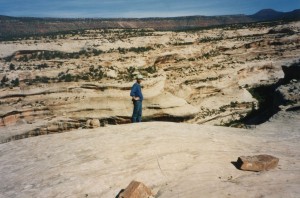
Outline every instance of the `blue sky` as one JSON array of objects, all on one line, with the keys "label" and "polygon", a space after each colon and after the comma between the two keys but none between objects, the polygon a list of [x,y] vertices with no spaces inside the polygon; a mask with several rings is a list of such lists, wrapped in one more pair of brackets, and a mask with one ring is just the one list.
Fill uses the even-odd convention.
[{"label": "blue sky", "polygon": [[58,17],[75,18],[92,17],[109,18],[124,17],[128,18],[159,17],[185,16],[198,15],[205,15],[209,16],[214,15],[241,14],[253,14],[261,9],[270,8],[280,11],[290,11],[300,8],[300,0],[0,0],[0,15],[15,16],[48,17]]}]

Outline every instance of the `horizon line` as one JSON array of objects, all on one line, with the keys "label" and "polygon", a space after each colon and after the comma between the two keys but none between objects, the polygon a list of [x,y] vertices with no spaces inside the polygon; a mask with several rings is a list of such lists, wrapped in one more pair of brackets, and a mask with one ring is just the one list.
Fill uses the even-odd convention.
[{"label": "horizon line", "polygon": [[277,12],[283,13],[287,13],[295,11],[300,10],[300,8],[297,8],[290,11],[280,11],[270,8],[267,8],[259,10],[253,14],[244,14],[240,13],[234,14],[213,15],[183,15],[163,17],[158,17],[160,16],[154,17],[156,16],[150,17],[60,17],[34,16],[22,16],[4,15],[0,14],[0,16],[4,17],[19,18],[23,18],[42,19],[146,19],[169,18],[188,17],[212,17],[231,16],[251,16],[256,14],[262,11],[267,10],[271,10]]}]

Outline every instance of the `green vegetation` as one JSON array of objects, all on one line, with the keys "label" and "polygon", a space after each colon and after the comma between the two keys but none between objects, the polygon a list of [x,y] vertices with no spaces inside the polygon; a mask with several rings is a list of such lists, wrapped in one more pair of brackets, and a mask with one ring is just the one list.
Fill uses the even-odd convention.
[{"label": "green vegetation", "polygon": [[186,85],[199,83],[197,82],[204,82],[217,80],[221,77],[208,77],[204,79],[197,79],[189,80],[185,80],[184,83]]},{"label": "green vegetation", "polygon": [[136,68],[131,66],[125,70],[127,70],[128,77],[127,75],[127,80],[131,81],[132,80],[133,80],[135,76],[134,73],[136,69],[134,69]]},{"label": "green vegetation", "polygon": [[188,61],[196,61],[196,59],[194,58],[189,58]]},{"label": "green vegetation", "polygon": [[225,39],[222,37],[206,37],[199,39],[199,43],[205,43],[215,41],[219,41]]},{"label": "green vegetation", "polygon": [[15,65],[11,63],[9,66],[10,71],[11,70],[15,70]]},{"label": "green vegetation", "polygon": [[5,75],[0,82],[0,87],[18,87],[20,82],[19,83],[19,78],[14,79],[9,82],[9,80]]},{"label": "green vegetation", "polygon": [[33,81],[36,82],[45,83],[49,83],[50,78],[45,76],[41,76],[40,78],[40,76],[36,76],[35,80]]},{"label": "green vegetation", "polygon": [[113,34],[121,39],[133,37],[137,37],[152,36],[154,31],[155,30],[147,29],[111,29],[107,28],[103,29],[95,28],[86,28],[86,30],[79,29],[79,30],[56,31],[55,32],[41,33],[37,32],[33,33],[21,33],[23,32],[18,33],[14,32],[15,33],[2,35],[0,37],[0,41],[13,41],[30,40],[34,40],[36,44],[38,42],[36,41],[41,41],[45,40],[46,42],[50,42],[51,40],[60,39],[64,39],[74,37],[73,39],[77,40],[79,35],[82,36],[87,36],[95,38],[100,35],[107,37],[109,34]]},{"label": "green vegetation", "polygon": [[19,78],[15,78],[17,79],[11,81],[11,83],[13,86],[14,87],[20,86],[19,85]]},{"label": "green vegetation", "polygon": [[1,87],[5,87],[6,86],[8,81],[10,80],[8,78],[5,74],[1,80],[1,85],[0,83]]},{"label": "green vegetation", "polygon": [[174,44],[172,45],[178,46],[191,45],[194,43],[192,42],[177,42]]},{"label": "green vegetation", "polygon": [[220,52],[216,50],[212,50],[204,54],[200,57],[198,58],[204,59],[202,58],[208,59],[212,57],[214,57],[220,55]]},{"label": "green vegetation", "polygon": [[138,47],[124,48],[120,48],[120,47],[117,49],[119,53],[124,54],[128,52],[142,53],[148,51],[153,50],[153,48],[149,46],[147,47]]},{"label": "green vegetation", "polygon": [[49,66],[45,63],[43,64],[37,65],[37,69],[41,70],[42,69],[48,68]]},{"label": "green vegetation", "polygon": [[120,75],[119,76],[120,78],[126,81],[130,81],[134,80],[137,74],[141,74],[145,77],[146,77],[150,74],[154,74],[158,71],[157,70],[156,66],[151,66],[140,68],[138,68],[134,66],[129,66],[131,67],[126,68],[126,70],[122,71],[119,72]]},{"label": "green vegetation", "polygon": [[11,41],[30,40],[34,40],[51,39],[49,40],[57,39],[62,38],[60,39],[66,38],[67,35],[69,35],[73,36],[82,34],[84,32],[81,30],[71,30],[67,31],[62,31],[43,33],[22,33],[22,32],[10,34],[2,35],[0,37],[0,41]]},{"label": "green vegetation", "polygon": [[[103,53],[111,53],[115,51],[116,50],[112,49],[106,52],[101,50],[95,49],[83,49],[78,52],[74,52],[70,53],[58,51],[51,51],[43,50],[41,51],[37,50],[29,51],[31,50],[24,51],[20,51],[21,54],[19,58],[16,59],[14,54],[3,59],[7,62],[14,60],[21,62],[21,61],[26,62],[30,60],[43,60],[64,59],[78,59],[84,57],[98,56],[102,54]],[[148,46],[149,47],[142,47],[120,48],[120,46],[117,50],[119,53],[124,54],[128,52],[142,53],[147,51],[154,50],[152,47]],[[44,65],[40,65],[39,69],[45,68],[48,66]],[[15,68],[13,64],[11,67],[10,65],[10,70],[15,70]]]},{"label": "green vegetation", "polygon": [[281,25],[287,23],[284,21],[273,21],[269,22],[259,22],[241,23],[232,24],[216,25],[204,27],[193,27],[195,28],[189,27],[183,28],[179,30],[174,30],[174,32],[196,32],[206,30],[218,29],[229,30],[245,29],[254,28],[273,27],[279,25]]},{"label": "green vegetation", "polygon": [[73,75],[69,73],[66,73],[66,74],[63,72],[59,73],[57,79],[58,82],[77,82],[81,80],[86,81],[97,80],[97,81],[101,80],[104,76],[104,72],[101,70],[102,68],[100,65],[96,70],[93,65],[89,68],[89,72],[80,74],[81,75]]},{"label": "green vegetation", "polygon": [[[69,53],[58,51],[49,51],[45,50],[39,51],[40,50],[28,51],[30,50],[24,51],[20,51],[21,55],[23,52],[23,55],[19,58],[17,59],[16,60],[14,55],[4,58],[5,61],[9,62],[13,60],[14,59],[17,61],[21,61],[26,62],[30,60],[43,60],[62,59],[78,59],[83,56],[88,57],[93,56],[97,56],[103,53],[104,53],[104,51],[96,49],[90,49],[88,50],[81,50],[78,52]],[[46,68],[45,65],[40,67],[45,68]]]},{"label": "green vegetation", "polygon": [[150,66],[145,68],[144,70],[149,73],[152,74],[157,72],[157,69],[155,65],[154,66]]},{"label": "green vegetation", "polygon": [[237,107],[238,102],[237,101],[233,102],[233,101],[230,103],[230,107],[233,108]]}]

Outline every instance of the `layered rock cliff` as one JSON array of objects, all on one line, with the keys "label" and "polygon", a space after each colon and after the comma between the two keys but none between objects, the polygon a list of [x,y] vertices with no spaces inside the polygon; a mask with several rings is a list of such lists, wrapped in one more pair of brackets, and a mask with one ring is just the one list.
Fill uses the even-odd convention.
[{"label": "layered rock cliff", "polygon": [[288,66],[294,62],[298,62],[300,51],[299,22],[293,22],[281,25],[275,25],[271,23],[259,23],[254,26],[232,27],[225,29],[215,29],[181,32],[162,32],[150,30],[94,30],[84,31],[79,34],[59,34],[55,36],[34,37],[18,41],[1,41],[0,46],[1,65],[0,76],[1,83],[0,102],[0,126],[2,142],[43,134],[66,131],[76,128],[85,128],[88,119],[97,119],[104,123],[117,124],[130,122],[132,107],[131,99],[129,95],[130,88],[134,82],[134,76],[138,73],[143,74],[146,78],[142,84],[145,97],[144,106],[144,121],[158,120],[173,121],[183,121],[194,123],[225,124],[234,120],[241,119],[254,109],[258,109],[258,101],[249,93],[249,88],[276,83],[280,79],[284,77],[282,65]]}]

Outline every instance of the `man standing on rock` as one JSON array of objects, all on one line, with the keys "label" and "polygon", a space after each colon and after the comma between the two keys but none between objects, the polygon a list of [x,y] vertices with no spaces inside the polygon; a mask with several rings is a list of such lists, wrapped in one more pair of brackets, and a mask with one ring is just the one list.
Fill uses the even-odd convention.
[{"label": "man standing on rock", "polygon": [[131,89],[130,96],[132,97],[133,105],[134,105],[132,117],[132,123],[141,122],[142,114],[142,109],[143,93],[142,95],[141,85],[140,85],[143,79],[143,76],[139,74],[136,79],[136,84],[135,82]]}]

